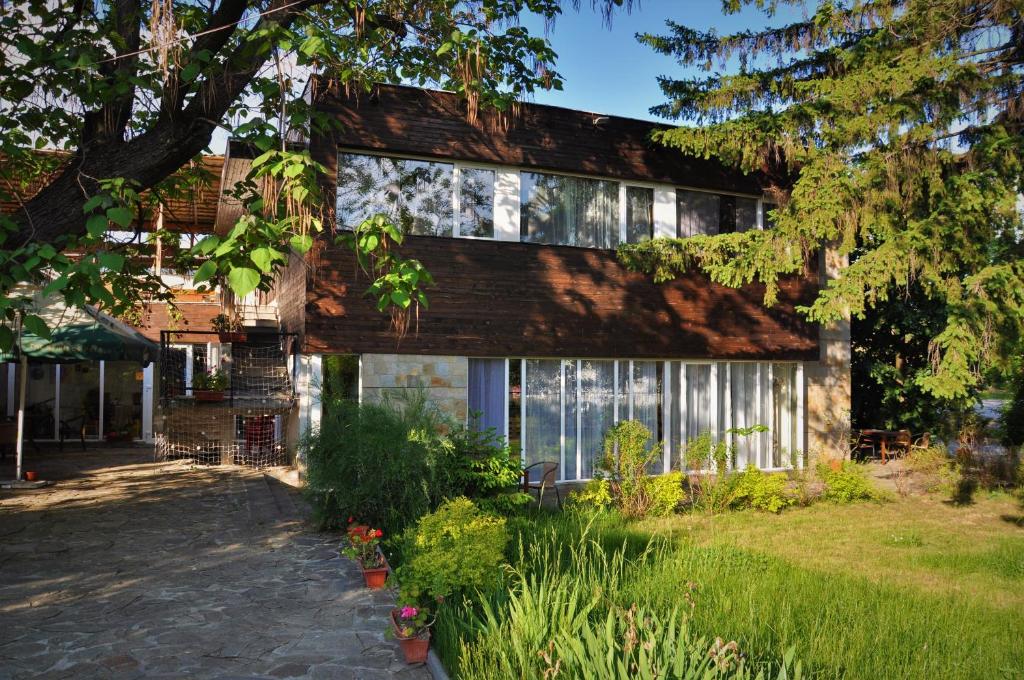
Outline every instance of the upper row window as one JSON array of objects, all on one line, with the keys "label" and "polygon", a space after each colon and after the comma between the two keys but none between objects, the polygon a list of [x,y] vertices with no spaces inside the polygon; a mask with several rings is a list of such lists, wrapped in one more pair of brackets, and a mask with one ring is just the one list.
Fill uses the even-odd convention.
[{"label": "upper row window", "polygon": [[745,231],[757,228],[757,200],[752,198],[678,189],[676,193],[677,213],[677,237],[682,238],[698,235],[711,235]]},{"label": "upper row window", "polygon": [[[494,238],[496,170],[451,163],[351,153],[340,153],[337,192],[337,219],[340,226],[351,228],[379,212],[388,216],[408,234]],[[637,243],[654,238],[654,189],[608,180],[524,171],[520,174],[520,239],[525,242],[613,249],[622,242]],[[676,233],[678,237],[746,231],[758,227],[758,202],[755,198],[676,189]]]}]

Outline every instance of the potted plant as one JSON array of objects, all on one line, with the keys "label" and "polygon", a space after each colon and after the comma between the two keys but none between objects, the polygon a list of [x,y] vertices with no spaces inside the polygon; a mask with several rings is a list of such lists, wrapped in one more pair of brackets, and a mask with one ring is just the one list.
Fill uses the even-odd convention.
[{"label": "potted plant", "polygon": [[394,636],[398,640],[407,664],[425,663],[427,659],[431,634],[430,628],[433,623],[429,610],[425,607],[412,604],[404,604],[403,606],[393,609],[391,615]]},{"label": "potted plant", "polygon": [[216,369],[211,371],[193,376],[192,385],[194,398],[198,401],[222,401],[224,397],[224,392],[227,388],[229,384],[228,375],[224,372]]},{"label": "potted plant", "polygon": [[224,313],[221,313],[211,319],[211,325],[218,333],[220,343],[240,343],[247,341],[247,334],[244,332],[241,320],[237,317],[230,316]]},{"label": "potted plant", "polygon": [[342,550],[342,554],[356,561],[361,567],[366,587],[373,589],[379,589],[384,587],[389,571],[389,565],[379,547],[380,540],[383,535],[382,530],[371,528],[367,525],[356,523],[350,518],[347,533],[348,545]]}]

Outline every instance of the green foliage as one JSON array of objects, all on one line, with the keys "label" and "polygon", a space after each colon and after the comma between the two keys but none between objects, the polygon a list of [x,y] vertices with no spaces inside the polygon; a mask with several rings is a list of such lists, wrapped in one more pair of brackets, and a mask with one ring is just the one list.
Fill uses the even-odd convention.
[{"label": "green foliage", "polygon": [[795,503],[797,499],[795,494],[788,488],[788,477],[782,473],[765,473],[753,466],[749,466],[742,472],[738,474],[732,486],[731,503],[732,507],[747,507],[768,512],[777,513]]},{"label": "green foliage", "polygon": [[[626,265],[665,281],[697,266],[720,284],[736,286],[755,281],[765,285],[765,304],[777,303],[780,280],[803,273],[806,256],[831,246],[852,262],[800,310],[813,322],[829,322],[883,308],[877,318],[901,317],[862,374],[886,393],[880,415],[891,418],[901,397],[922,393],[954,405],[972,396],[987,369],[1004,370],[1018,348],[1024,325],[1024,232],[1017,200],[1024,187],[1024,132],[1018,107],[1024,84],[1019,48],[1020,9],[1014,3],[969,3],[958,0],[884,0],[868,3],[820,2],[791,22],[727,35],[670,22],[667,36],[643,35],[640,40],[660,52],[705,72],[695,77],[659,81],[668,101],[653,112],[683,119],[689,124],[655,134],[655,141],[686,154],[718,159],[745,172],[761,171],[777,206],[769,212],[773,229],[620,245],[619,256]],[[750,6],[774,18],[778,3],[736,0],[723,5],[730,14]],[[886,324],[868,321],[862,338],[881,339]],[[907,354],[890,346],[909,336]],[[898,309],[908,297],[913,302],[908,314]],[[926,426],[929,416],[910,407]]]},{"label": "green foliage", "polygon": [[613,506],[614,501],[609,480],[601,477],[587,481],[583,488],[572,492],[564,503],[567,510],[586,513],[593,512],[604,512]]},{"label": "green foliage", "polygon": [[446,501],[435,511],[422,517],[404,538],[408,546],[403,550],[404,562],[395,572],[400,586],[399,600],[403,604],[429,605],[458,593],[464,593],[492,586],[500,576],[508,536],[505,519],[485,514],[468,499],[461,497]]},{"label": "green foliage", "polygon": [[226,372],[216,369],[211,371],[198,373],[193,376],[192,381],[192,385],[194,389],[202,390],[223,391],[227,389],[230,383],[229,376]]},{"label": "green foliage", "polygon": [[1013,393],[1009,401],[1005,406],[1000,418],[1000,422],[1003,440],[1006,445],[1018,447],[1024,445],[1024,368],[1020,370],[1013,383]]},{"label": "green foliage", "polygon": [[472,498],[488,510],[511,514],[530,500],[516,490],[520,472],[519,461],[492,431],[481,433],[452,422],[428,399],[424,390],[406,390],[399,396],[386,395],[380,404],[360,403],[341,398],[325,403],[319,429],[306,436],[299,446],[307,462],[307,494],[313,506],[316,523],[322,528],[337,528],[349,515],[384,529],[392,537],[447,499],[463,496]]},{"label": "green foliage", "polygon": [[801,678],[800,664],[794,664],[792,651],[781,660],[744,658],[737,644],[697,636],[691,627],[692,600],[682,599],[671,607],[629,601],[634,584],[643,584],[652,567],[673,558],[665,542],[650,542],[631,558],[623,545],[605,548],[594,524],[581,526],[559,522],[548,533],[541,529],[534,535],[523,536],[518,560],[507,581],[480,595],[478,602],[468,601],[443,609],[439,617],[438,646],[455,678],[478,680],[518,677],[590,679],[663,678],[697,680],[777,677]]},{"label": "green foliage", "polygon": [[656,517],[667,516],[677,511],[686,499],[686,493],[684,488],[685,476],[680,471],[672,471],[663,474],[650,477],[647,483],[648,490],[649,504],[646,515]]},{"label": "green foliage", "polygon": [[955,494],[961,482],[961,476],[959,466],[941,446],[933,446],[926,449],[912,449],[903,460],[904,467],[918,479],[926,492],[937,492],[951,496]]},{"label": "green foliage", "polygon": [[244,328],[242,321],[239,317],[232,317],[226,314],[222,313],[210,319],[210,326],[216,331],[223,333],[238,332]]},{"label": "green foliage", "polygon": [[848,503],[867,500],[878,500],[882,497],[869,480],[863,467],[850,461],[844,461],[837,471],[825,463],[818,465],[818,474],[826,486],[823,495],[826,500],[838,503]]}]

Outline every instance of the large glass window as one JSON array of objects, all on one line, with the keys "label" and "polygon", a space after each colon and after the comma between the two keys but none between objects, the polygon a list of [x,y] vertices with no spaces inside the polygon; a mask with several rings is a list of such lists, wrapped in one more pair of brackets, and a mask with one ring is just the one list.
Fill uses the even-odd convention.
[{"label": "large glass window", "polygon": [[[94,438],[99,435],[100,375],[99,362],[82,362],[82,363],[63,365],[60,372],[60,417],[65,436],[74,439],[80,436]],[[104,431],[108,433],[110,422],[110,411],[104,411]],[[112,376],[107,376],[107,385],[110,385]]]},{"label": "large glass window", "polygon": [[626,239],[628,243],[638,243],[654,238],[654,221],[653,216],[654,194],[653,189],[641,187],[627,186],[625,191],[626,199]]},{"label": "large glass window", "polygon": [[561,459],[561,363],[556,360],[526,360],[525,391],[523,402],[523,415],[525,435],[525,465],[548,461],[558,463]]},{"label": "large glass window", "polygon": [[596,463],[603,454],[603,443],[606,432],[615,424],[614,375],[615,361],[580,361],[579,384],[579,398],[580,420],[579,443],[581,455],[581,465],[580,474],[582,478],[592,478]]},{"label": "large glass window", "polygon": [[495,171],[487,169],[464,167],[459,169],[459,235],[464,236],[494,238],[494,193]]},{"label": "large glass window", "polygon": [[606,248],[615,248],[619,242],[619,182],[527,172],[521,172],[521,239],[528,242],[548,244]]},{"label": "large glass window", "polygon": [[450,163],[404,159],[348,153],[340,153],[339,158],[337,197],[337,220],[340,228],[352,228],[376,214],[382,213],[394,220],[407,234],[420,235],[451,236],[453,226],[453,179],[454,165]]}]

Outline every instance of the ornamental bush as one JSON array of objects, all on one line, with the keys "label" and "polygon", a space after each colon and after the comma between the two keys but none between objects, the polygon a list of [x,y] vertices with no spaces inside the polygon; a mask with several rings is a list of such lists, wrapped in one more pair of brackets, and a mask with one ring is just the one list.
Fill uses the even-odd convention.
[{"label": "ornamental bush", "polygon": [[844,461],[839,470],[834,470],[826,464],[819,465],[818,473],[825,485],[823,498],[838,503],[847,503],[865,500],[880,500],[881,496],[867,477],[862,467],[850,461]]},{"label": "ornamental bush", "polygon": [[736,475],[732,490],[731,506],[741,508],[751,508],[768,512],[777,513],[796,502],[796,494],[788,488],[788,477],[782,473],[766,473],[753,466],[748,466],[744,471]]},{"label": "ornamental bush", "polygon": [[400,603],[429,603],[456,594],[494,585],[500,575],[506,546],[509,540],[505,519],[484,513],[469,499],[462,497],[446,501],[434,512],[424,516],[405,534],[404,564],[395,571],[400,587]]}]

